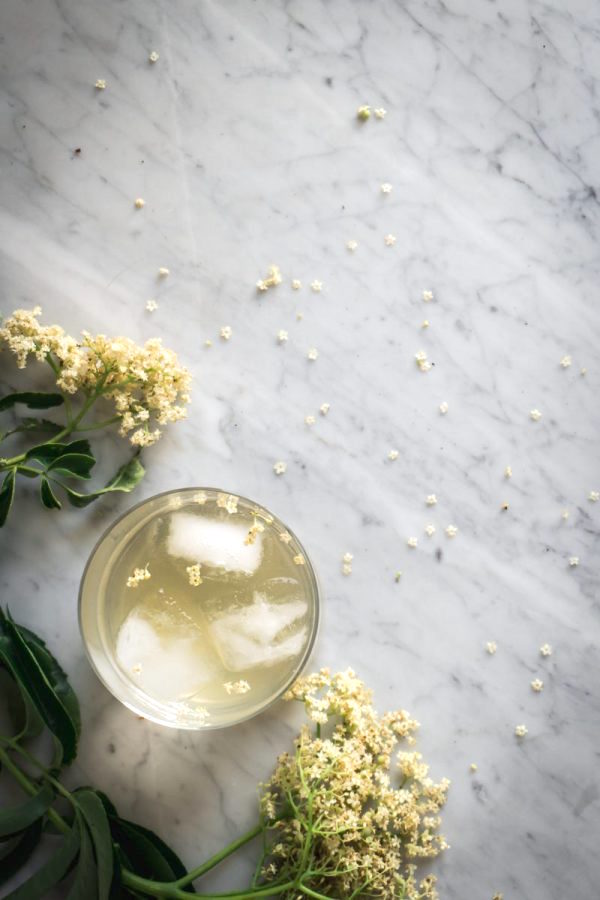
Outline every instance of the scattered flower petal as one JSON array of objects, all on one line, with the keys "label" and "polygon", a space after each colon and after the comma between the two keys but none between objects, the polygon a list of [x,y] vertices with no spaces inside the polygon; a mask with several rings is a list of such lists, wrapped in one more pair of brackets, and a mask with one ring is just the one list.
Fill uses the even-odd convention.
[{"label": "scattered flower petal", "polygon": [[285,473],[287,468],[287,464],[283,461],[278,461],[273,464],[273,469],[276,475],[281,475]]},{"label": "scattered flower petal", "polygon": [[486,644],[486,650],[489,655],[494,655],[497,651],[497,643],[494,641],[488,641]]},{"label": "scattered flower petal", "polygon": [[227,341],[231,339],[232,333],[232,329],[230,325],[226,325],[221,327],[220,332],[220,337]]},{"label": "scattered flower petal", "polygon": [[538,678],[531,681],[531,687],[534,692],[539,693],[543,690],[544,685],[543,681]]},{"label": "scattered flower petal", "polygon": [[371,114],[370,105],[361,105],[357,110],[357,118],[361,121],[365,121],[369,119]]},{"label": "scattered flower petal", "polygon": [[95,88],[98,90],[105,90],[107,86],[107,83],[105,79],[100,78],[96,80],[95,84]]},{"label": "scattered flower petal", "polygon": [[315,348],[310,348],[307,353],[307,358],[311,361],[315,361],[318,357],[318,350]]},{"label": "scattered flower petal", "polygon": [[446,527],[445,531],[448,537],[450,538],[454,538],[458,532],[458,528],[454,525],[450,524]]},{"label": "scattered flower petal", "polygon": [[159,53],[155,50],[153,50],[149,55],[148,59],[150,63],[156,63],[159,59]]},{"label": "scattered flower petal", "polygon": [[575,567],[579,565],[579,557],[577,556],[570,556],[568,560],[570,568],[571,567]]},{"label": "scattered flower petal", "polygon": [[572,362],[571,356],[570,355],[566,355],[561,358],[560,363],[561,367],[566,369],[567,368],[571,366]]},{"label": "scattered flower petal", "polygon": [[514,731],[515,735],[519,738],[525,737],[528,733],[528,728],[523,724],[521,724],[516,726]]},{"label": "scattered flower petal", "polygon": [[391,461],[395,461],[398,457],[400,452],[396,449],[390,449],[388,453],[388,459]]},{"label": "scattered flower petal", "polygon": [[553,650],[550,644],[546,643],[544,643],[540,648],[540,655],[543,657],[548,657],[552,655]]},{"label": "scattered flower petal", "polygon": [[439,410],[442,415],[445,415],[448,411],[449,407],[447,402],[443,401],[439,406]]},{"label": "scattered flower petal", "polygon": [[301,289],[302,285],[301,281],[298,279],[293,279],[292,282],[292,288],[293,290],[297,290]]},{"label": "scattered flower petal", "polygon": [[381,184],[381,193],[386,194],[386,195],[391,193],[393,189],[393,186],[389,183],[386,182]]},{"label": "scattered flower petal", "polygon": [[412,549],[416,548],[418,545],[418,540],[416,537],[412,536],[407,539],[407,545]]},{"label": "scattered flower petal", "polygon": [[530,416],[531,420],[536,421],[537,421],[541,418],[542,414],[537,408],[535,408],[530,411]]},{"label": "scattered flower petal", "polygon": [[324,416],[327,415],[330,409],[330,404],[326,402],[323,402],[319,408],[320,413]]},{"label": "scattered flower petal", "polygon": [[431,537],[435,534],[436,530],[435,526],[431,523],[425,527],[425,532],[427,536]]},{"label": "scattered flower petal", "polygon": [[349,251],[353,252],[357,249],[358,245],[358,241],[352,239],[347,241],[346,246]]},{"label": "scattered flower petal", "polygon": [[139,197],[135,199],[134,204],[135,208],[140,209],[142,209],[145,205],[145,201],[143,198]]},{"label": "scattered flower petal", "polygon": [[423,301],[425,302],[429,302],[433,300],[434,296],[433,292],[430,290],[423,290],[422,295]]},{"label": "scattered flower petal", "polygon": [[286,330],[280,329],[277,334],[277,339],[279,343],[284,343],[288,341],[288,333]]},{"label": "scattered flower petal", "polygon": [[437,502],[437,498],[435,494],[431,494],[426,497],[426,505],[431,506],[436,505],[438,501]]},{"label": "scattered flower petal", "polygon": [[323,286],[322,282],[316,279],[310,283],[310,286],[313,292],[321,292]]},{"label": "scattered flower petal", "polygon": [[147,301],[146,306],[146,310],[150,312],[154,312],[155,310],[159,308],[159,306],[155,299],[151,299]]},{"label": "scattered flower petal", "polygon": [[394,246],[396,242],[396,236],[390,233],[384,237],[384,241],[386,246]]},{"label": "scattered flower petal", "polygon": [[387,110],[385,108],[381,107],[379,108],[375,108],[374,111],[375,117],[378,119],[384,119],[387,114]]}]

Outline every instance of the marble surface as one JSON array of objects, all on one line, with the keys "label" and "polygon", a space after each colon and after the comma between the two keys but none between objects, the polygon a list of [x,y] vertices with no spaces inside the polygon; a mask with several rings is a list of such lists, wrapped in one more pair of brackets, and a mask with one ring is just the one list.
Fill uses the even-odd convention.
[{"label": "marble surface", "polygon": [[[490,900],[497,890],[508,900],[587,900],[596,894],[600,873],[596,844],[599,816],[598,505],[587,498],[598,489],[598,309],[600,16],[590,2],[427,2],[183,0],[4,0],[0,9],[1,168],[1,311],[41,303],[46,321],[144,339],[160,333],[194,372],[192,414],[145,455],[149,471],[136,499],[173,487],[207,483],[256,498],[282,516],[306,543],[322,581],[324,623],[313,663],[353,668],[374,686],[379,707],[406,706],[422,723],[420,745],[435,775],[453,779],[444,828],[452,847],[435,865],[442,899]],[[257,785],[291,739],[300,717],[284,705],[234,730],[204,734],[177,733],[137,720],[101,688],[84,658],[77,625],[77,588],[84,563],[100,531],[134,499],[113,499],[81,512],[48,513],[21,484],[18,509],[0,539],[0,587],[15,616],[41,633],[65,664],[83,701],[84,735],[73,782],[93,782],[114,796],[122,813],[157,829],[191,865],[254,821]],[[272,262],[282,267],[284,284],[260,296],[253,287]],[[354,113],[364,103],[387,108],[387,118],[359,124]],[[243,863],[212,881],[219,886],[243,884]],[[3,387],[17,383],[11,361],[0,359]],[[419,349],[427,353],[433,368],[423,373],[414,362]],[[340,574],[345,551],[355,554],[352,576]],[[522,742],[512,733],[519,722],[530,730]],[[271,466],[287,460],[287,473],[278,479]],[[234,329],[229,343],[218,338],[223,324]],[[543,660],[538,648],[547,641],[555,652]],[[529,688],[535,676],[545,681],[540,695]],[[169,266],[171,276],[158,282],[157,267]],[[289,331],[288,343],[277,345],[277,330]],[[144,310],[150,297],[160,304],[152,315]]]}]

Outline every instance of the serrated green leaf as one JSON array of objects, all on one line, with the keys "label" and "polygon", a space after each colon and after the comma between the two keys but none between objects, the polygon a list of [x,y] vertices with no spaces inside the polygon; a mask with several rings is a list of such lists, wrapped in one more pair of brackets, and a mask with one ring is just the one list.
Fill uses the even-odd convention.
[{"label": "serrated green leaf", "polygon": [[79,702],[66,674],[43,640],[33,632],[23,626],[18,626],[20,633],[40,666],[49,682],[67,710],[74,725],[77,738],[79,737],[81,729],[81,720]]},{"label": "serrated green leaf", "polygon": [[74,881],[67,895],[67,900],[98,900],[98,875],[91,837],[81,815],[78,810],[76,816],[80,839],[80,848]]},{"label": "serrated green leaf", "polygon": [[75,758],[77,750],[78,727],[72,716],[38,662],[32,650],[27,644],[18,627],[11,619],[6,617],[0,608],[0,657],[14,677],[22,694],[31,701],[48,728],[61,744],[62,750],[62,761],[66,766]]},{"label": "serrated green leaf", "polygon": [[59,509],[63,506],[53,492],[51,487],[46,477],[42,477],[40,488],[41,499],[44,506],[49,509]]},{"label": "serrated green leaf", "polygon": [[10,408],[19,403],[23,404],[32,409],[45,409],[58,406],[64,403],[63,395],[55,393],[33,392],[17,392],[5,396],[0,399],[0,412]]},{"label": "serrated green leaf", "polygon": [[37,846],[40,840],[42,832],[42,820],[38,819],[18,836],[0,858],[0,886],[5,883],[17,873],[27,861]]},{"label": "serrated green leaf", "polygon": [[[183,877],[187,872],[178,856],[153,832],[127,820],[116,817],[110,817],[111,834],[126,856],[132,868],[138,875],[158,881],[171,881]],[[191,893],[195,893],[191,884],[186,890]]]},{"label": "serrated green leaf", "polygon": [[42,463],[44,466],[48,466],[61,456],[68,454],[84,454],[93,456],[88,439],[81,439],[68,443],[56,443],[51,441],[40,444],[33,447],[28,450],[25,455],[26,460],[35,459]]},{"label": "serrated green leaf", "polygon": [[52,471],[57,474],[82,479],[87,479],[91,478],[91,471],[96,461],[93,455],[89,454],[77,453],[70,452],[59,457],[49,464],[47,471]]},{"label": "serrated green leaf", "polygon": [[78,825],[74,825],[52,857],[26,881],[8,895],[4,900],[40,900],[63,878],[77,854],[80,844],[80,833]]},{"label": "serrated green leaf", "polygon": [[136,454],[130,461],[120,468],[112,479],[100,490],[86,494],[78,492],[60,482],[61,486],[66,492],[70,503],[74,506],[80,508],[85,507],[104,494],[115,491],[124,492],[131,492],[146,473]]},{"label": "serrated green leaf", "polygon": [[75,791],[75,797],[91,836],[95,855],[98,877],[98,900],[109,900],[115,867],[115,860],[111,835],[107,814],[103,803],[93,790],[87,789],[83,789]]},{"label": "serrated green leaf", "polygon": [[11,429],[11,433],[17,433],[29,431],[40,431],[53,434],[56,434],[63,430],[63,426],[59,423],[56,423],[46,419],[38,419],[34,417],[23,417],[15,428]]},{"label": "serrated green leaf", "polygon": [[22,831],[41,818],[51,805],[54,799],[54,792],[50,786],[44,785],[37,794],[30,796],[20,804],[5,808],[0,810],[0,837],[5,837]]},{"label": "serrated green leaf", "polygon": [[3,481],[0,491],[0,528],[4,525],[8,516],[14,498],[15,486],[15,468],[8,471]]}]

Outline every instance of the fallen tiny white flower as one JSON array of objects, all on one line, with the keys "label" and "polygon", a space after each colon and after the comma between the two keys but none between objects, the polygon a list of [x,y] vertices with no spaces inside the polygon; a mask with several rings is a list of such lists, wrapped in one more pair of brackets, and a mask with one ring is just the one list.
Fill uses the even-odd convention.
[{"label": "fallen tiny white flower", "polygon": [[147,301],[146,306],[146,310],[150,312],[154,312],[158,308],[158,304],[155,299],[151,299]]},{"label": "fallen tiny white flower", "polygon": [[278,331],[277,335],[277,339],[279,343],[284,343],[288,341],[288,332],[282,329]]},{"label": "fallen tiny white flower", "polygon": [[430,324],[429,320],[426,319],[422,321],[421,328],[427,328],[431,325]]},{"label": "fallen tiny white flower", "polygon": [[493,655],[496,653],[497,649],[497,643],[494,641],[488,641],[486,644],[486,650],[489,655]]},{"label": "fallen tiny white flower", "polygon": [[293,290],[297,290],[301,289],[302,285],[301,281],[298,279],[293,279],[292,282],[292,288]]},{"label": "fallen tiny white flower", "polygon": [[384,194],[389,194],[393,191],[393,186],[389,183],[386,182],[381,184],[381,192]]},{"label": "fallen tiny white flower", "polygon": [[292,558],[295,565],[304,565],[305,563],[305,559],[303,555],[301,554],[298,554]]},{"label": "fallen tiny white flower", "polygon": [[521,724],[516,726],[514,731],[515,735],[519,738],[525,737],[528,733],[528,728],[523,724]]},{"label": "fallen tiny white flower", "polygon": [[568,520],[570,513],[568,509],[564,509],[562,512],[561,516],[563,520]]},{"label": "fallen tiny white flower", "polygon": [[433,300],[434,296],[433,292],[430,290],[423,290],[422,295],[423,301],[425,302],[429,302]]},{"label": "fallen tiny white flower", "polygon": [[346,245],[347,249],[353,252],[357,249],[358,245],[358,241],[352,239],[347,241]]},{"label": "fallen tiny white flower", "polygon": [[416,548],[418,545],[418,540],[416,537],[412,536],[407,539],[407,545],[412,549]]},{"label": "fallen tiny white flower", "polygon": [[348,564],[352,562],[354,557],[353,556],[350,552],[346,552],[343,556],[343,562]]},{"label": "fallen tiny white flower", "polygon": [[541,418],[542,414],[537,408],[535,408],[530,411],[530,417],[533,421],[537,421]]},{"label": "fallen tiny white flower", "polygon": [[505,478],[509,479],[511,478],[513,473],[512,471],[512,467],[508,464],[505,468],[504,473]]},{"label": "fallen tiny white flower", "polygon": [[159,59],[159,53],[155,50],[153,50],[149,55],[148,59],[150,63],[156,63]]},{"label": "fallen tiny white flower", "polygon": [[570,568],[571,567],[575,567],[579,565],[579,557],[577,556],[570,556],[568,560]]},{"label": "fallen tiny white flower", "polygon": [[307,353],[307,358],[311,361],[315,361],[318,357],[318,350],[315,348],[310,348]]},{"label": "fallen tiny white flower", "polygon": [[431,506],[437,504],[437,498],[435,494],[431,494],[426,497],[426,505]]},{"label": "fallen tiny white flower", "polygon": [[388,459],[391,461],[395,461],[398,457],[400,452],[396,449],[390,449],[388,453]]},{"label": "fallen tiny white flower", "polygon": [[600,492],[593,490],[589,492],[588,499],[591,502],[597,502],[600,498]]},{"label": "fallen tiny white flower", "polygon": [[570,355],[566,355],[561,358],[560,363],[561,367],[563,368],[567,368],[571,366],[572,362],[571,356]]},{"label": "fallen tiny white flower", "polygon": [[357,118],[362,121],[365,121],[370,118],[371,112],[369,105],[361,105],[357,110]]},{"label": "fallen tiny white flower", "polygon": [[158,276],[161,277],[167,277],[170,273],[170,272],[169,268],[165,267],[160,267],[158,270]]},{"label": "fallen tiny white flower", "polygon": [[439,410],[442,415],[445,415],[448,411],[449,407],[447,402],[443,401],[439,406]]},{"label": "fallen tiny white flower", "polygon": [[314,293],[315,292],[319,292],[322,290],[323,284],[322,282],[316,279],[309,284]]},{"label": "fallen tiny white flower", "polygon": [[220,337],[227,341],[231,339],[232,333],[232,329],[230,325],[226,325],[221,327],[220,332]]},{"label": "fallen tiny white flower", "polygon": [[381,107],[379,108],[375,108],[374,111],[375,117],[378,119],[384,119],[387,114],[387,110],[385,108]]},{"label": "fallen tiny white flower", "polygon": [[454,538],[458,532],[458,528],[455,525],[451,524],[445,528],[446,533],[449,538]]},{"label": "fallen tiny white flower", "polygon": [[384,238],[384,241],[386,246],[394,246],[396,242],[396,238],[395,235],[391,234],[387,234]]},{"label": "fallen tiny white flower", "polygon": [[276,475],[281,475],[285,473],[287,468],[287,464],[282,461],[278,461],[273,464],[273,469]]},{"label": "fallen tiny white flower", "polygon": [[544,643],[540,648],[540,655],[544,657],[547,657],[551,656],[553,651],[551,645],[547,643]]},{"label": "fallen tiny white flower", "polygon": [[543,681],[538,678],[537,678],[531,681],[531,687],[534,692],[538,693],[542,691],[544,685]]},{"label": "fallen tiny white flower", "polygon": [[98,90],[102,90],[106,89],[107,85],[107,83],[105,79],[100,78],[96,80],[95,84],[95,88]]},{"label": "fallen tiny white flower", "polygon": [[330,409],[330,404],[326,402],[323,402],[319,408],[320,413],[324,416],[327,415]]},{"label": "fallen tiny white flower", "polygon": [[310,426],[314,425],[316,420],[314,415],[307,415],[304,420],[306,425]]},{"label": "fallen tiny white flower", "polygon": [[143,198],[139,197],[137,198],[136,198],[134,202],[134,206],[138,209],[142,209],[145,205],[145,201]]},{"label": "fallen tiny white flower", "polygon": [[435,534],[436,530],[435,525],[431,524],[428,524],[425,528],[425,532],[427,536],[431,537]]}]

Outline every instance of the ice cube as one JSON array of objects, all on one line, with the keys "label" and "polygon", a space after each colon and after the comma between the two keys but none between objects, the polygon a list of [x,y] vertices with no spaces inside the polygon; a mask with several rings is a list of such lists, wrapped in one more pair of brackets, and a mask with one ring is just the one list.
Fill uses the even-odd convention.
[{"label": "ice cube", "polygon": [[261,561],[263,549],[262,534],[258,533],[253,543],[244,544],[250,526],[241,522],[209,520],[198,514],[180,512],[172,515],[168,541],[168,553],[194,563],[208,566],[221,567],[230,572],[240,572],[250,575],[256,571]]},{"label": "ice cube", "polygon": [[152,616],[138,606],[133,608],[121,626],[117,636],[116,649],[116,658],[123,670],[146,693],[158,699],[171,700],[190,695],[213,679],[216,665],[208,658],[207,647],[200,630],[190,625],[172,627],[159,634],[156,627],[164,623],[164,616]]},{"label": "ice cube", "polygon": [[216,649],[224,665],[233,673],[260,666],[268,667],[298,655],[303,650],[308,629],[303,625],[290,634],[289,629],[307,612],[307,604],[301,600],[295,600],[284,603],[270,603],[266,595],[255,590],[252,603],[242,608],[230,610],[214,618],[208,627]]}]

